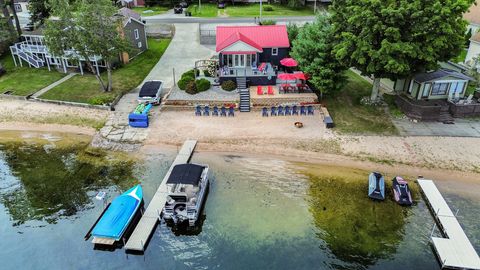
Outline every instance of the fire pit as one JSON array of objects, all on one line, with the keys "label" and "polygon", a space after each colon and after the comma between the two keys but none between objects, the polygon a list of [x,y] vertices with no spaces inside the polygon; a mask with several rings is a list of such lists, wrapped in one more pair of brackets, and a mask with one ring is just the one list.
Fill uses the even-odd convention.
[{"label": "fire pit", "polygon": [[303,128],[303,123],[301,122],[296,122],[294,123],[295,127],[299,128]]}]

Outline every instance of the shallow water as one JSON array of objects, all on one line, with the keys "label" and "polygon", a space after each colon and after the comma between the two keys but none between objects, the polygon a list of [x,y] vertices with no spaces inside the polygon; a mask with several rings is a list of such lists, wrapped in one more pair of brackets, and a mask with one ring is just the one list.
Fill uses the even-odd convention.
[{"label": "shallow water", "polygon": [[[380,203],[375,203],[366,198],[366,172],[356,169],[319,165],[293,163],[280,160],[200,153],[194,155],[194,162],[210,164],[212,174],[210,190],[204,211],[204,221],[200,232],[193,235],[175,231],[163,224],[157,228],[144,256],[128,255],[122,250],[108,251],[94,250],[92,244],[82,238],[104,208],[94,197],[102,189],[112,198],[138,181],[142,184],[147,205],[174,157],[174,152],[149,149],[136,163],[109,153],[84,153],[84,142],[60,147],[56,141],[40,142],[4,144],[0,146],[0,257],[3,269],[94,269],[114,269],[118,268],[139,269],[269,269],[440,269],[427,240],[434,223],[416,188],[416,204],[410,208],[400,207],[390,200]],[[480,228],[477,222],[480,212],[480,200],[443,192],[452,209],[459,209],[459,220],[476,249],[480,252]],[[441,181],[436,184],[442,189]]]}]

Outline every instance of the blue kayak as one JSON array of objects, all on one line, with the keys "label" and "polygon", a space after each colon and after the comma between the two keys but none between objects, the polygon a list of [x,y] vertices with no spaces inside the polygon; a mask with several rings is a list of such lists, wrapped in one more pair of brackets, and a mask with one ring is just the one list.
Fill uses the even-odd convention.
[{"label": "blue kayak", "polygon": [[143,192],[141,186],[137,185],[116,198],[112,202],[93,229],[92,234],[95,237],[114,239],[116,241],[120,240],[121,238],[140,206],[143,198]]}]

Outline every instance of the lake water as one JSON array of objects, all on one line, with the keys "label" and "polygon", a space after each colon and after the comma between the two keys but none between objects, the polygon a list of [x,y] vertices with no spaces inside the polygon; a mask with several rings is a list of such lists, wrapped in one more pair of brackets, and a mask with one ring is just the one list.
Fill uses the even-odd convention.
[{"label": "lake water", "polygon": [[[89,241],[84,241],[83,237],[103,209],[102,202],[95,200],[97,191],[106,191],[111,199],[137,182],[142,184],[147,205],[175,156],[175,152],[149,148],[140,158],[131,159],[124,155],[85,149],[87,141],[83,140],[62,143],[63,137],[48,136],[40,140],[21,142],[0,142],[0,258],[3,269],[250,269],[440,269],[428,240],[434,222],[418,191],[417,185],[412,183],[416,204],[411,208],[400,207],[389,199],[380,203],[371,202],[366,196],[366,171],[341,167],[295,163],[272,159],[202,153],[195,153],[193,162],[210,164],[212,182],[204,211],[203,224],[196,232],[174,231],[163,224],[158,226],[144,256],[128,254],[122,249],[111,251],[95,250]],[[436,182],[452,209],[459,209],[459,220],[476,249],[480,253],[480,199],[473,198],[442,190],[442,182]]]}]

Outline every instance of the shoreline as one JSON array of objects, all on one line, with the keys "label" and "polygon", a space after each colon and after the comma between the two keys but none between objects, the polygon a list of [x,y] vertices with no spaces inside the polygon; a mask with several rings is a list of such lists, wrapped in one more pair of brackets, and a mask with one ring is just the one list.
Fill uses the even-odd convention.
[{"label": "shoreline", "polygon": [[94,136],[96,132],[95,128],[88,127],[84,127],[72,125],[56,124],[47,124],[27,122],[0,122],[0,131],[4,131],[6,132],[11,131],[16,132],[14,131],[22,132],[20,131],[31,132],[43,132],[64,133]]}]

